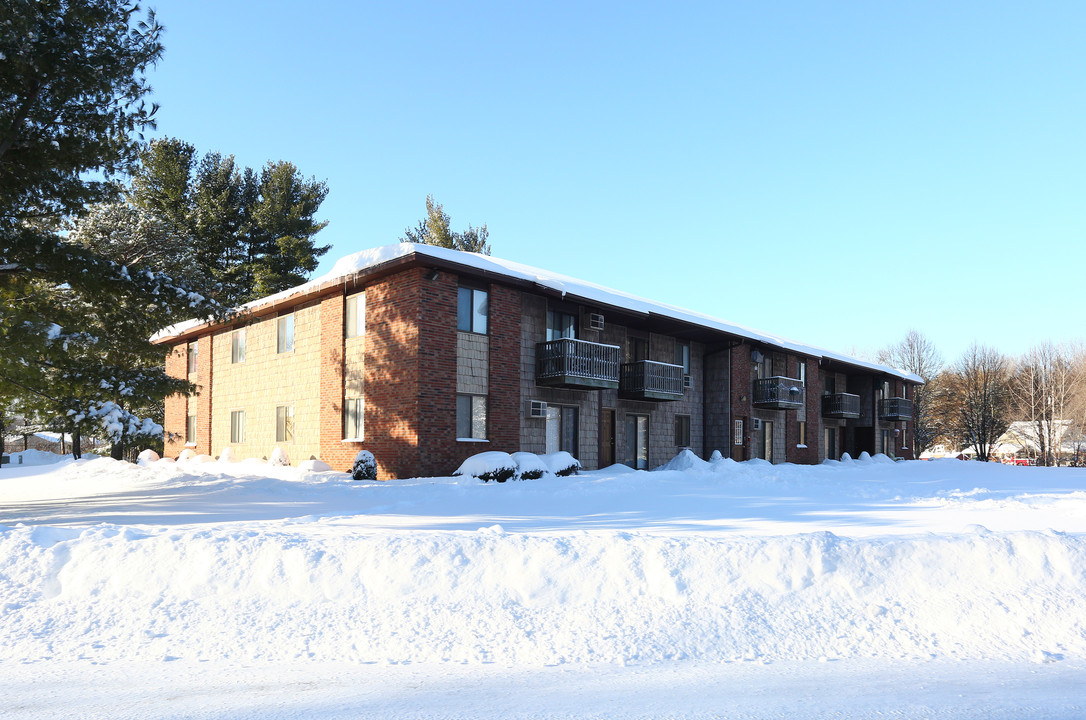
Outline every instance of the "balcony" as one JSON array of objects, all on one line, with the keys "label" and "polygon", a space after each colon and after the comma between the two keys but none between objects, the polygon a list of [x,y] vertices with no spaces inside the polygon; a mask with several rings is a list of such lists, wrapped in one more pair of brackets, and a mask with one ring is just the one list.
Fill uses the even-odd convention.
[{"label": "balcony", "polygon": [[822,396],[822,416],[829,418],[857,419],[861,416],[860,396],[846,393],[835,393]]},{"label": "balcony", "polygon": [[626,399],[654,401],[669,401],[678,400],[683,397],[683,366],[646,360],[622,365],[619,392],[619,396]]},{"label": "balcony", "polygon": [[778,376],[771,377],[754,380],[752,404],[756,407],[774,409],[797,409],[804,406],[804,383],[797,379]]},{"label": "balcony", "polygon": [[913,405],[912,401],[907,399],[898,397],[878,400],[877,406],[878,414],[878,419],[886,421],[913,421]]},{"label": "balcony", "polygon": [[536,359],[536,383],[542,386],[575,389],[617,389],[619,385],[619,347],[580,340],[565,338],[537,344]]}]

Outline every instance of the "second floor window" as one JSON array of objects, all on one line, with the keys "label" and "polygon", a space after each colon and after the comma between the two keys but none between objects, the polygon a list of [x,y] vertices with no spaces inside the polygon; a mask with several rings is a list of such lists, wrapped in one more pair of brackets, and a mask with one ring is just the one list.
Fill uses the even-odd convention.
[{"label": "second floor window", "polygon": [[290,313],[279,317],[277,321],[277,353],[293,352],[294,348],[294,333],[295,327],[294,314]]},{"label": "second floor window", "polygon": [[576,339],[577,315],[556,310],[549,310],[547,320],[547,333],[546,337],[547,341],[559,339]]},{"label": "second floor window", "polygon": [[187,344],[187,372],[190,374],[196,373],[198,366],[198,346],[196,342]]},{"label": "second floor window", "polygon": [[676,357],[675,364],[682,365],[684,374],[690,375],[691,370],[690,347],[689,343],[677,343],[676,348]]},{"label": "second floor window", "polygon": [[276,409],[276,442],[282,442],[289,443],[294,441],[294,408],[291,404],[287,406],[278,406]]},{"label": "second floor window", "polygon": [[246,330],[244,328],[232,331],[231,338],[231,361],[234,365],[245,361],[246,351]]},{"label": "second floor window", "polygon": [[824,376],[824,395],[831,395],[836,394],[836,376],[831,373]]},{"label": "second floor window", "polygon": [[457,331],[486,334],[488,321],[488,291],[479,289],[461,286],[458,290],[457,323]]},{"label": "second floor window", "polygon": [[345,336],[349,338],[362,337],[365,332],[365,318],[366,312],[365,295],[360,293],[346,298],[345,321]]}]

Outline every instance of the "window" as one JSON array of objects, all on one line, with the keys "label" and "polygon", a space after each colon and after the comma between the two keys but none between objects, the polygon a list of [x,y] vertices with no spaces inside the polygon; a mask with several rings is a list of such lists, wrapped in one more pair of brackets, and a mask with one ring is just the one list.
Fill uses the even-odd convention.
[{"label": "window", "polygon": [[642,338],[629,337],[627,347],[627,362],[635,363],[643,361],[647,359],[648,351],[648,341]]},{"label": "window", "polygon": [[733,424],[733,444],[737,446],[744,445],[743,419],[736,419]]},{"label": "window", "polygon": [[680,448],[690,447],[690,436],[691,418],[687,415],[675,415],[675,445]]},{"label": "window", "polygon": [[797,421],[798,425],[798,445],[806,446],[806,421]]},{"label": "window", "polygon": [[825,433],[825,443],[826,459],[838,459],[837,446],[837,436],[835,427],[827,427],[824,429]]},{"label": "window", "polygon": [[636,469],[648,469],[648,448],[649,444],[648,433],[648,416],[642,415],[626,415],[626,436],[625,440],[626,454],[626,464]]},{"label": "window", "polygon": [[577,316],[573,314],[555,310],[548,311],[547,328],[547,333],[546,337],[547,341],[566,338],[574,340],[577,336]]},{"label": "window", "polygon": [[231,362],[234,364],[244,362],[246,358],[246,329],[242,328],[232,332],[231,337]]},{"label": "window", "polygon": [[196,444],[196,414],[189,414],[186,419],[186,425],[185,444],[190,445]]},{"label": "window", "polygon": [[891,390],[891,383],[888,381],[884,381],[882,387],[882,398],[888,398],[892,397]]},{"label": "window", "polygon": [[487,439],[487,396],[475,395],[457,395],[457,408],[456,425],[457,439]]},{"label": "window", "polygon": [[276,409],[276,442],[290,443],[294,441],[294,409],[292,405],[286,406],[278,406]]},{"label": "window", "polygon": [[883,429],[882,432],[882,452],[890,457],[894,457],[895,454],[893,446],[891,431]]},{"label": "window", "polygon": [[290,313],[279,317],[277,321],[277,353],[293,352],[294,348],[294,341],[295,321],[294,314]]},{"label": "window", "polygon": [[343,432],[345,440],[349,440],[360,441],[364,439],[364,405],[363,398],[358,397],[356,398],[347,398],[344,403],[344,427]]},{"label": "window", "polygon": [[806,361],[799,361],[798,366],[798,380],[805,383],[806,381]]},{"label": "window", "polygon": [[488,308],[488,291],[479,289],[461,286],[458,290],[457,325],[457,331],[487,334]]},{"label": "window", "polygon": [[198,366],[198,346],[196,342],[187,344],[187,372],[190,374],[196,373]]},{"label": "window", "polygon": [[562,451],[568,452],[576,458],[579,453],[579,408],[574,406],[562,406],[548,405],[546,421],[545,449],[547,453]]},{"label": "window", "polygon": [[831,395],[836,394],[836,376],[831,373],[824,375],[824,395]]},{"label": "window", "polygon": [[365,331],[365,314],[366,310],[364,293],[360,293],[346,298],[345,323],[345,337],[350,338],[360,337],[364,335]]},{"label": "window", "polygon": [[678,343],[676,346],[676,357],[675,364],[683,366],[683,373],[688,375],[691,371],[690,350],[690,345],[687,343]]},{"label": "window", "polygon": [[230,443],[245,443],[245,410],[231,411]]}]

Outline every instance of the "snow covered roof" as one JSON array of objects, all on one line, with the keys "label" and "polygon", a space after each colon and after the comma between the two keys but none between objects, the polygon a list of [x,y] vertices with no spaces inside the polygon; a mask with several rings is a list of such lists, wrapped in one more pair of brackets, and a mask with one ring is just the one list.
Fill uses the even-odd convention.
[{"label": "snow covered roof", "polygon": [[[809,356],[827,359],[899,377],[912,382],[923,383],[917,375],[725,321],[712,316],[654,301],[558,273],[495,257],[421,244],[397,243],[360,251],[340,258],[329,272],[306,283],[254,301],[242,306],[241,311],[251,311],[281,302],[295,296],[309,295],[342,283],[352,277],[370,272],[390,262],[419,256],[526,283],[567,296],[647,316],[680,321]],[[191,320],[161,330],[152,337],[152,341],[166,341],[206,324],[200,320]]]}]

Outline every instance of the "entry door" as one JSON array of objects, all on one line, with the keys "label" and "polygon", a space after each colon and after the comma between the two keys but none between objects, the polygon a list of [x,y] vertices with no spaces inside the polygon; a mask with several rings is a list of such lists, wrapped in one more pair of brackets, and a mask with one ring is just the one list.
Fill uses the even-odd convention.
[{"label": "entry door", "polygon": [[548,405],[546,413],[546,433],[545,452],[549,454],[560,451],[561,435],[561,412],[559,406]]},{"label": "entry door", "polygon": [[763,452],[763,459],[773,462],[773,421],[763,421],[763,436],[762,440]]},{"label": "entry door", "polygon": [[838,459],[836,431],[836,427],[825,427],[826,459]]},{"label": "entry door", "polygon": [[625,423],[625,436],[626,464],[636,469],[648,469],[648,416],[640,415],[627,415]]},{"label": "entry door", "polygon": [[601,411],[600,428],[600,447],[599,454],[600,458],[599,467],[607,467],[614,464],[616,460],[615,455],[615,410],[611,409],[605,409]]}]

